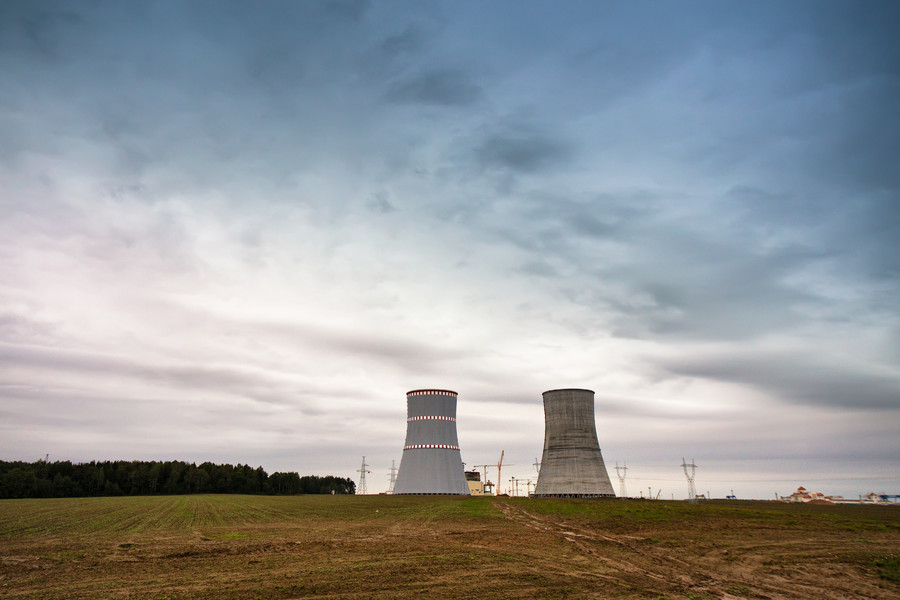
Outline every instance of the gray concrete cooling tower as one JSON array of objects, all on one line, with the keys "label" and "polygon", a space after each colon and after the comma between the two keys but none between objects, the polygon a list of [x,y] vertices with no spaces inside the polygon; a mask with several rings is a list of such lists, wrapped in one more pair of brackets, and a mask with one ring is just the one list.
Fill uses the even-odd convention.
[{"label": "gray concrete cooling tower", "polygon": [[406,440],[393,494],[469,494],[457,438],[456,419],[457,393],[451,390],[414,390],[407,393],[407,407],[408,411]]},{"label": "gray concrete cooling tower", "polygon": [[594,412],[594,391],[582,389],[560,389],[543,392],[545,422],[545,435],[543,452],[538,479],[533,496],[538,497],[616,497],[603,460],[597,437]]}]

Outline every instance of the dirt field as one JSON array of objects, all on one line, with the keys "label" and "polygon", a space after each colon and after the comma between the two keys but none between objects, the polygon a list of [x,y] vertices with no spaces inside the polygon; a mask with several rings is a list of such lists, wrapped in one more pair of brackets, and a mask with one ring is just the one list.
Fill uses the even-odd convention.
[{"label": "dirt field", "polygon": [[895,599],[900,597],[900,506],[806,506],[761,502],[717,502],[697,503],[627,500],[547,500],[475,498],[366,496],[178,496],[0,501],[0,598],[94,599],[233,598],[518,598],[725,599],[744,598]]}]

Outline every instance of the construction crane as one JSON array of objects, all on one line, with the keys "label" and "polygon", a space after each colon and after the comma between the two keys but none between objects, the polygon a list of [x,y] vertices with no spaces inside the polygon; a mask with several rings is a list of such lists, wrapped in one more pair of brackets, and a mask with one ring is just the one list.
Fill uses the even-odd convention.
[{"label": "construction crane", "polygon": [[[485,483],[489,483],[487,477],[487,469],[496,467],[498,470],[497,486],[490,485],[494,488],[495,495],[499,495],[501,491],[500,488],[503,459],[505,451],[501,449],[501,454],[498,463],[494,464],[486,464],[474,465],[474,467],[483,469],[484,481]],[[507,464],[506,466],[515,466],[513,465]]]},{"label": "construction crane", "polygon": [[482,467],[483,471],[484,480],[487,481],[487,468],[495,466],[496,465],[488,464],[484,464],[480,465],[475,465],[473,466],[477,469]]},{"label": "construction crane", "polygon": [[487,476],[487,467],[494,467],[497,465],[489,464],[484,464],[482,465],[474,465],[475,468],[481,468],[483,469],[485,492],[487,495],[487,488],[489,487],[493,490],[495,494],[497,493],[495,487],[492,483],[488,481]]},{"label": "construction crane", "polygon": [[[504,450],[501,450],[500,458],[497,464],[498,472],[498,486],[497,495],[501,494],[500,493],[499,485],[502,480],[501,478],[501,474],[503,463],[503,459],[505,452]],[[507,464],[507,466],[516,466],[513,464]]]}]

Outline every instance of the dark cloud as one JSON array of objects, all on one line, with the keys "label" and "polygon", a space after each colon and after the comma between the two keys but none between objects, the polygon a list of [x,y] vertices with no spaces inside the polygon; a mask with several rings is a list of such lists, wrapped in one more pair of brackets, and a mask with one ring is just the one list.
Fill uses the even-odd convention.
[{"label": "dark cloud", "polygon": [[558,137],[532,131],[524,127],[520,130],[510,127],[504,131],[490,134],[475,148],[475,158],[478,164],[490,169],[500,169],[520,173],[536,173],[561,164],[573,154],[571,146]]},{"label": "dark cloud", "polygon": [[773,395],[788,403],[826,408],[850,410],[900,410],[900,377],[871,365],[852,364],[805,352],[788,352],[752,350],[742,351],[738,349],[708,354],[695,352],[693,356],[663,361],[661,366],[676,375],[711,379],[749,385]]},{"label": "dark cloud", "polygon": [[[315,414],[318,410],[314,403],[308,403],[309,398],[318,394],[314,388],[302,386],[285,380],[284,376],[273,372],[266,372],[241,365],[213,366],[197,364],[159,364],[152,361],[141,362],[134,359],[79,351],[0,344],[0,357],[7,369],[13,366],[41,371],[95,376],[106,380],[129,379],[151,384],[160,384],[175,389],[204,390],[229,395],[237,395],[253,401],[291,406],[300,411]],[[45,396],[52,397],[52,387]],[[12,374],[7,371],[6,378]]]},{"label": "dark cloud", "polygon": [[401,56],[417,54],[424,46],[424,41],[422,33],[417,29],[410,26],[405,29],[401,32],[387,37],[381,44],[381,49],[388,58],[395,58]]},{"label": "dark cloud", "polygon": [[649,246],[635,250],[635,259],[620,267],[598,270],[598,275],[615,280],[628,280],[626,297],[612,301],[620,315],[617,328],[618,335],[641,337],[658,336],[680,339],[750,339],[789,329],[804,318],[801,306],[815,304],[821,301],[816,295],[785,282],[789,274],[809,264],[815,257],[802,249],[788,248],[761,255],[739,248],[688,235],[675,235],[654,230],[652,238],[640,238]]},{"label": "dark cloud", "polygon": [[332,14],[344,19],[349,19],[353,21],[359,21],[363,16],[370,6],[369,0],[329,0],[324,3],[325,11],[330,14]]},{"label": "dark cloud", "polygon": [[531,260],[522,265],[521,271],[529,275],[544,277],[559,277],[559,271],[545,261]]},{"label": "dark cloud", "polygon": [[61,59],[59,34],[72,26],[76,26],[84,20],[77,10],[67,3],[43,3],[39,5],[28,2],[11,1],[0,4],[0,54],[19,51],[32,52],[48,60],[56,60]]},{"label": "dark cloud", "polygon": [[460,349],[444,347],[440,344],[440,340],[434,340],[426,336],[417,338],[382,332],[354,331],[338,328],[277,324],[257,324],[248,324],[251,330],[265,331],[270,335],[284,338],[299,346],[308,348],[317,352],[327,352],[347,360],[373,360],[385,367],[403,370],[409,373],[438,373],[446,369],[455,361],[468,357],[469,353]]},{"label": "dark cloud", "polygon": [[[782,245],[778,252],[790,251],[781,240],[793,238],[795,245],[803,244],[803,248],[795,247],[792,251],[805,253],[810,262],[824,264],[844,278],[866,285],[872,282],[894,289],[900,284],[900,203],[894,194],[879,189],[861,194],[838,191],[795,193],[777,193],[750,186],[736,186],[727,192],[723,200],[723,209],[733,212],[737,233],[754,247],[773,242]],[[884,308],[883,303],[873,296],[876,304]]]},{"label": "dark cloud", "polygon": [[397,211],[397,209],[390,201],[388,192],[381,191],[374,194],[367,205],[371,210],[377,213],[386,214]]},{"label": "dark cloud", "polygon": [[[574,303],[607,312],[606,326],[622,337],[688,339],[748,339],[788,329],[804,321],[804,308],[821,305],[826,301],[812,291],[792,285],[791,277],[831,257],[828,251],[795,242],[761,247],[763,234],[732,233],[732,218],[746,220],[736,227],[742,230],[753,227],[743,215],[739,217],[725,204],[718,213],[698,212],[687,220],[674,217],[673,203],[645,191],[622,194],[597,194],[578,200],[553,194],[535,195],[524,200],[514,217],[493,224],[499,235],[515,244],[524,251],[526,271],[543,277],[565,273],[554,285]],[[685,207],[691,207],[690,199],[684,199]]]},{"label": "dark cloud", "polygon": [[[12,161],[25,156],[66,156],[70,165],[81,163],[84,172],[129,182],[152,179],[157,194],[193,186],[201,190],[224,186],[261,170],[249,165],[265,163],[268,180],[277,184],[301,165],[309,165],[320,158],[319,140],[336,141],[327,131],[333,123],[361,110],[370,94],[333,92],[345,102],[319,102],[319,94],[343,85],[374,86],[364,78],[359,61],[370,41],[358,31],[367,8],[366,2],[272,3],[268,10],[246,11],[242,3],[196,3],[191,5],[98,3],[75,6],[68,3],[12,3],[2,3],[10,18],[0,20],[1,40],[13,40],[0,51],[0,63],[5,73],[5,89],[0,101],[12,109],[0,115],[0,135],[4,154]],[[34,21],[42,39],[52,40],[56,59],[17,39],[29,39],[27,23]],[[30,95],[39,97],[40,122],[21,117],[20,107],[35,106]],[[65,96],[64,106],[54,101]]]},{"label": "dark cloud", "polygon": [[[751,339],[807,327],[825,314],[839,320],[853,313],[859,318],[896,312],[885,303],[897,284],[897,212],[885,196],[865,197],[848,202],[842,196],[768,191],[760,187],[734,186],[723,194],[713,193],[701,200],[687,196],[668,198],[652,190],[565,196],[550,191],[519,196],[515,213],[495,221],[490,213],[474,213],[501,237],[522,249],[525,272],[543,277],[566,273],[556,284],[572,302],[607,312],[606,326],[621,337],[697,340]],[[799,284],[808,278],[834,278],[873,290],[864,297],[835,296],[828,287]]]},{"label": "dark cloud", "polygon": [[447,68],[423,72],[395,83],[390,86],[387,92],[388,99],[395,102],[410,103],[418,103],[442,106],[468,106],[478,101],[482,96],[482,89],[472,81],[470,75],[459,69]]},{"label": "dark cloud", "polygon": [[[11,312],[0,311],[0,342],[17,343],[52,343],[57,337],[56,327],[51,323]],[[0,295],[0,303],[8,299]]]}]

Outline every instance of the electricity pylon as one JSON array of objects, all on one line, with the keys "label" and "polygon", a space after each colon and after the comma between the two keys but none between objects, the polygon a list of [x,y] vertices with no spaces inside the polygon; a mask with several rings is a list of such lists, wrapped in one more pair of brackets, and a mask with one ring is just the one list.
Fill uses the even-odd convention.
[{"label": "electricity pylon", "polygon": [[397,470],[395,464],[395,460],[392,460],[392,464],[390,474],[390,483],[388,493],[393,493],[394,486],[396,481],[396,476]]},{"label": "electricity pylon", "polygon": [[372,471],[367,470],[367,466],[365,459],[363,455],[361,469],[357,470],[360,474],[360,479],[359,486],[357,492],[358,494],[363,495],[367,494],[366,474]]},{"label": "electricity pylon", "polygon": [[627,463],[623,463],[622,467],[619,466],[617,461],[615,468],[620,484],[619,497],[623,498],[627,497],[626,489],[625,480],[627,473],[628,468]]},{"label": "electricity pylon", "polygon": [[[696,494],[694,481],[695,473],[697,466],[694,462],[693,458],[690,464],[686,463],[685,459],[683,458],[682,466],[688,482],[688,498],[691,502],[696,500]],[[688,468],[690,468],[690,472],[688,472]]]}]

